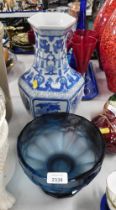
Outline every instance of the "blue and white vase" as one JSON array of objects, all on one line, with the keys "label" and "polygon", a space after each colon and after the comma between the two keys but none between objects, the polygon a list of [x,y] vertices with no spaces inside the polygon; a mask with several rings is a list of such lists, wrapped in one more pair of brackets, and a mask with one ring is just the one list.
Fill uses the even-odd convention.
[{"label": "blue and white vase", "polygon": [[63,13],[55,13],[47,12],[45,13],[39,13],[35,15],[28,19],[29,22],[33,28],[35,33],[36,40],[35,53],[35,58],[32,67],[25,73],[20,77],[19,82],[19,87],[21,96],[24,104],[27,110],[32,114],[34,118],[42,114],[50,112],[72,112],[74,113],[78,103],[82,97],[83,90],[84,84],[84,80],[82,76],[69,66],[67,58],[66,40],[68,32],[69,32],[76,21],[76,19],[67,14]]}]

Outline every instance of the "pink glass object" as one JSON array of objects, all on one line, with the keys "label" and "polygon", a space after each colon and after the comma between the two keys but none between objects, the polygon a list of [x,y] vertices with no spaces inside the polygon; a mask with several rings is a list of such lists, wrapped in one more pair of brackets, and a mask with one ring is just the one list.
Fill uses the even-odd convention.
[{"label": "pink glass object", "polygon": [[116,9],[115,9],[105,28],[101,38],[100,49],[101,59],[103,68],[106,74],[106,76],[108,84],[109,89],[113,92],[116,92]]},{"label": "pink glass object", "polygon": [[83,75],[87,70],[87,66],[88,68],[89,61],[94,50],[96,46],[97,40],[97,35],[95,31],[89,30],[80,30],[80,29],[76,31],[73,36],[72,41],[72,46],[75,58],[77,71],[81,73]]}]

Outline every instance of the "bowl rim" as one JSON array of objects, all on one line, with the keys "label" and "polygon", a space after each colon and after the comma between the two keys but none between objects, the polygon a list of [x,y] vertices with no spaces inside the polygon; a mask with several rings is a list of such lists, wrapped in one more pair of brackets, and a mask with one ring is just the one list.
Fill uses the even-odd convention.
[{"label": "bowl rim", "polygon": [[36,120],[40,118],[41,117],[48,115],[54,115],[58,114],[62,115],[62,114],[79,117],[79,118],[84,120],[86,121],[93,126],[93,127],[99,134],[101,138],[102,148],[102,152],[100,157],[96,163],[92,168],[85,172],[79,175],[72,178],[68,178],[68,183],[72,182],[77,181],[80,179],[88,177],[92,174],[93,174],[93,173],[99,165],[99,163],[102,163],[104,158],[106,145],[105,146],[105,141],[100,131],[97,126],[86,118],[82,116],[71,113],[61,112],[57,113],[59,112],[55,112],[53,113],[47,113],[35,118],[24,126],[24,127],[20,133],[18,137],[17,144],[17,152],[20,164],[33,173],[41,179],[43,180],[47,180],[47,177],[43,177],[38,174],[33,168],[26,163],[21,154],[20,148],[19,145],[20,139],[23,133],[28,126]]}]

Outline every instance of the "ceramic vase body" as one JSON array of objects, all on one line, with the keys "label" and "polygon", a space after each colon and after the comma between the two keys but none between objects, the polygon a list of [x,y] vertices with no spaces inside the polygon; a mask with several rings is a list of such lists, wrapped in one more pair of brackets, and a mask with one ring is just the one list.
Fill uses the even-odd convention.
[{"label": "ceramic vase body", "polygon": [[3,90],[5,95],[6,103],[6,119],[9,120],[10,120],[10,119],[12,115],[12,106],[11,99],[9,91],[8,81],[7,76],[7,72],[5,63],[3,55],[2,39],[3,39],[4,32],[4,28],[2,23],[0,23],[0,86]]},{"label": "ceramic vase body", "polygon": [[5,97],[3,92],[0,86],[0,210],[7,210],[12,207],[15,202],[15,198],[6,190],[6,186],[4,181],[5,173],[5,169],[6,161],[8,153],[9,148],[8,135],[8,126],[7,122],[5,118],[6,113],[5,102]]},{"label": "ceramic vase body", "polygon": [[[64,18],[69,18],[64,27],[56,26],[51,26],[51,20],[53,21],[52,24],[53,25],[57,18],[57,14],[51,13],[41,13],[42,19],[44,18],[49,20],[49,27],[48,25],[41,27],[36,27],[31,19],[29,20],[35,32],[36,42],[36,46],[35,59],[33,64],[30,70],[22,75],[19,81],[19,87],[23,102],[24,102],[25,106],[29,112],[31,112],[34,117],[38,116],[47,112],[74,112],[76,106],[82,95],[84,80],[79,73],[78,73],[69,66],[67,58],[66,41],[67,33],[75,23],[74,18],[66,14],[62,14]],[[61,13],[58,13],[60,18]],[[37,15],[38,19],[39,19],[39,14]]]},{"label": "ceramic vase body", "polygon": [[105,71],[108,84],[109,89],[113,92],[116,92],[116,8],[112,15],[107,24],[102,35],[101,41],[100,48],[101,59],[104,71]]}]

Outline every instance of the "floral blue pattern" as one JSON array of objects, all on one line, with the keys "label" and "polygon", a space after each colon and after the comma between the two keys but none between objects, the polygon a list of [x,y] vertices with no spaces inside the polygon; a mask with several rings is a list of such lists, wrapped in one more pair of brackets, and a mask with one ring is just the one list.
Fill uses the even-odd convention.
[{"label": "floral blue pattern", "polygon": [[[33,69],[27,73],[24,74],[22,78],[26,81],[27,81],[30,87],[33,88],[32,85],[32,81],[36,79],[38,83],[38,90],[47,91],[48,89],[52,91],[54,90],[59,92],[62,91],[66,91],[69,89],[79,81],[81,76],[80,74],[75,73],[75,69],[74,71],[68,64],[68,61],[66,57],[65,41],[65,37],[64,35],[62,36],[47,36],[42,37],[42,36],[37,40],[38,44],[37,45],[39,49],[36,53],[36,58],[32,67],[36,69],[36,74],[34,73],[33,75]],[[47,74],[50,77],[46,77]],[[55,74],[58,77],[54,77]]]},{"label": "floral blue pattern", "polygon": [[[81,75],[74,70],[74,69],[69,66],[67,57],[66,42],[66,36],[67,32],[61,31],[57,31],[57,35],[55,30],[53,31],[47,31],[43,30],[35,34],[36,39],[35,52],[35,58],[32,66],[29,71],[24,73],[21,77],[19,81],[19,87],[24,104],[25,104],[26,99],[24,99],[25,95],[30,94],[30,103],[32,115],[35,117],[47,112],[65,111],[69,112],[71,110],[71,106],[70,99],[74,97],[76,92],[78,101],[76,102],[80,101],[80,94],[78,98],[78,93],[84,84],[84,80]],[[38,100],[37,104],[34,103],[34,99]],[[65,94],[62,96],[58,95],[61,93]],[[65,102],[62,103],[62,97]],[[49,97],[50,99],[48,103]],[[68,104],[68,108],[67,105],[65,105]],[[35,93],[36,90],[36,95]],[[55,99],[55,104],[54,102]]]}]

